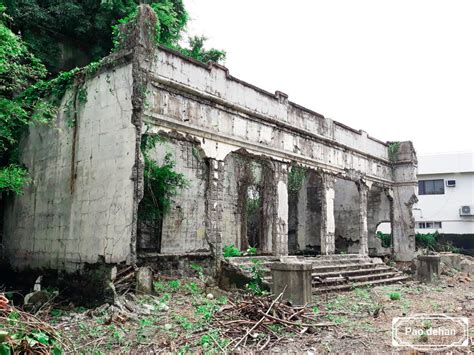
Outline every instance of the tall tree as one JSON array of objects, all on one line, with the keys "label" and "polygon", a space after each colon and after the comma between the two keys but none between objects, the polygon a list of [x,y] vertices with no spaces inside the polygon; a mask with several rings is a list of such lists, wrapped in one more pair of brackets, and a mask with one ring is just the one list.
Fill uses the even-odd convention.
[{"label": "tall tree", "polygon": [[34,82],[45,77],[46,70],[42,63],[29,51],[23,41],[8,28],[4,22],[10,19],[4,13],[5,7],[0,4],[0,192],[12,191],[20,194],[21,188],[28,179],[26,170],[17,164],[17,146],[19,138],[30,122],[31,118],[23,100],[17,99],[17,95]]},{"label": "tall tree", "polygon": [[[117,25],[121,19],[131,16],[136,10],[139,0],[6,0],[7,11],[12,19],[10,26],[15,32],[20,33],[33,52],[46,66],[50,72],[54,73],[82,66],[106,56],[113,47],[113,41],[111,27]],[[159,23],[159,42],[166,46],[181,50],[179,43],[188,20],[188,16],[182,0],[152,0],[146,1],[156,12]],[[212,49],[212,60],[221,60],[225,56],[225,52]],[[206,51],[202,46],[200,55],[206,59]]]}]

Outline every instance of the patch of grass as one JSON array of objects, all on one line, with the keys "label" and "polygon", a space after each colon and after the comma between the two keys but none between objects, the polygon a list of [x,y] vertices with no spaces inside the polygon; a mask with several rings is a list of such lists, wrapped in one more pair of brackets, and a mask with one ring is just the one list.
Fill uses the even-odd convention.
[{"label": "patch of grass", "polygon": [[402,310],[406,315],[408,313],[411,307],[411,302],[409,300],[405,299],[401,300],[401,304]]},{"label": "patch of grass", "polygon": [[178,323],[184,330],[189,331],[193,329],[194,328],[194,324],[186,317],[185,316],[175,315],[174,318]]},{"label": "patch of grass", "polygon": [[438,302],[434,301],[429,302],[431,303],[431,308],[432,306],[433,311],[438,312],[441,310],[441,306]]},{"label": "patch of grass", "polygon": [[338,325],[345,324],[349,322],[349,320],[346,316],[338,315],[327,315],[326,317],[329,321],[334,323]]},{"label": "patch of grass", "polygon": [[172,292],[176,292],[180,289],[181,285],[181,282],[178,280],[170,280],[168,284],[169,288]]}]

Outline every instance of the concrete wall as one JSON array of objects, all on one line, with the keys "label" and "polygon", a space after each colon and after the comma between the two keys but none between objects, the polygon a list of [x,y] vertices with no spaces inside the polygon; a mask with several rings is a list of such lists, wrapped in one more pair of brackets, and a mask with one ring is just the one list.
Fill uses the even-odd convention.
[{"label": "concrete wall", "polygon": [[[382,226],[386,223],[390,223],[390,212],[391,210],[390,201],[384,188],[377,186],[372,186],[369,191],[368,200],[367,218],[368,222],[368,244],[371,255],[379,255],[390,254],[390,248],[383,248],[380,239],[375,236],[379,226]],[[387,229],[387,233],[391,232],[389,224]]]},{"label": "concrete wall", "polygon": [[359,214],[359,193],[355,182],[338,178],[335,182],[335,196],[334,211],[336,227],[335,229],[336,243],[336,248],[341,248],[349,252],[354,253],[358,253],[360,235]]},{"label": "concrete wall", "polygon": [[294,252],[320,253],[321,240],[322,194],[322,186],[321,177],[313,170],[308,170],[300,188],[298,192],[294,192],[290,193],[289,206],[289,238],[294,238],[289,242],[290,249]]},{"label": "concrete wall", "polygon": [[[160,165],[163,164],[164,158],[166,154],[170,154],[173,160],[176,164],[174,170],[184,175],[189,187],[179,190],[177,196],[174,197],[171,209],[165,216],[163,220],[161,234],[161,253],[183,253],[209,251],[209,246],[205,234],[206,211],[205,202],[205,198],[207,183],[207,167],[206,162],[198,145],[191,141],[184,139],[178,139],[170,137],[164,137],[164,142],[155,146],[154,150],[150,152],[150,157]],[[145,189],[144,194],[150,193]]]},{"label": "concrete wall", "polygon": [[254,87],[230,76],[225,68],[218,66],[207,67],[185,59],[168,51],[161,49],[156,52],[157,59],[152,69],[152,85],[148,99],[149,104],[146,113],[160,127],[191,135],[200,140],[208,156],[222,161],[228,153],[244,147],[251,153],[265,155],[278,160],[293,160],[309,166],[317,166],[339,174],[346,174],[347,169],[358,171],[375,181],[389,183],[391,171],[386,145],[373,140],[363,132],[355,131],[311,111],[300,107],[288,101],[283,93],[270,94]]},{"label": "concrete wall", "polygon": [[[4,242],[7,255],[12,265],[18,268],[29,267],[53,268],[63,270],[79,270],[84,263],[95,263],[101,260],[111,263],[124,262],[129,256],[133,208],[133,184],[131,178],[135,157],[135,129],[131,121],[132,109],[131,100],[132,78],[130,65],[126,65],[86,81],[84,87],[87,92],[87,103],[76,102],[77,114],[75,125],[73,121],[74,103],[68,103],[72,98],[73,92],[69,91],[64,99],[58,116],[51,126],[32,126],[21,145],[21,160],[30,172],[33,182],[25,188],[23,196],[17,196],[7,205],[5,213]],[[70,113],[64,113],[66,107],[71,107]]]},{"label": "concrete wall", "polygon": [[241,250],[241,226],[242,222],[241,209],[241,203],[239,197],[238,182],[236,178],[236,173],[238,170],[238,158],[234,154],[230,154],[225,158],[223,183],[224,185],[224,198],[222,204],[222,219],[220,222],[222,226],[222,245],[233,245]]}]

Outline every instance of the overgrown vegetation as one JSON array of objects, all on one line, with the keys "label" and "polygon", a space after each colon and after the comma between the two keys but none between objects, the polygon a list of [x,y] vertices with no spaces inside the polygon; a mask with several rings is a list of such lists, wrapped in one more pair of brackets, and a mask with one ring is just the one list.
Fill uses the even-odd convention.
[{"label": "overgrown vegetation", "polygon": [[233,245],[227,245],[223,247],[223,254],[225,258],[232,257],[242,256],[242,254],[240,250],[236,247]]},{"label": "overgrown vegetation", "polygon": [[386,234],[380,231],[377,231],[376,233],[377,239],[378,237],[381,241],[382,247],[389,248],[391,245],[391,234]]},{"label": "overgrown vegetation", "polygon": [[261,296],[267,294],[264,288],[263,283],[263,279],[264,273],[262,261],[257,259],[251,259],[252,265],[249,270],[252,277],[251,281],[245,287],[252,293],[257,296]]},{"label": "overgrown vegetation", "polygon": [[[88,94],[82,84],[87,74],[93,73],[101,66],[101,59],[108,54],[113,47],[113,38],[112,27],[130,20],[136,13],[138,2],[133,0],[89,1],[68,0],[59,2],[51,0],[6,0],[4,5],[0,1],[0,193],[10,193],[21,194],[22,187],[31,181],[25,168],[19,162],[18,142],[29,125],[49,123],[57,116],[60,103],[67,89],[75,87],[73,95],[65,105],[67,113],[67,126],[71,127],[75,125],[76,102],[83,103]],[[148,2],[158,16],[156,43],[167,46],[202,61],[221,61],[225,56],[225,52],[213,49],[207,51],[204,47],[205,37],[190,38],[190,48],[183,48],[179,43],[184,33],[188,15],[181,0],[159,0]],[[171,169],[175,166],[168,156],[164,165]],[[167,199],[165,196],[161,210],[166,210]],[[75,67],[88,64],[86,68],[80,70]],[[15,35],[13,31],[21,32],[22,36]],[[151,165],[147,172],[151,172],[155,169]],[[53,79],[46,82],[47,77]]]},{"label": "overgrown vegetation", "polygon": [[172,198],[178,194],[180,190],[188,187],[189,183],[184,175],[175,171],[175,162],[171,153],[166,153],[161,165],[156,162],[151,155],[151,154],[157,143],[163,142],[163,138],[157,135],[144,134],[142,137],[141,150],[143,154],[145,166],[144,169],[144,196],[140,203],[138,214],[139,219],[148,221],[161,219],[170,209],[172,202]]},{"label": "overgrown vegetation", "polygon": [[401,142],[391,142],[388,146],[388,155],[390,160],[393,161],[396,159],[396,156],[400,147]]},{"label": "overgrown vegetation", "polygon": [[417,247],[426,248],[433,250],[437,250],[438,246],[438,241],[439,235],[438,231],[433,233],[416,233],[415,238]]},{"label": "overgrown vegetation", "polygon": [[182,0],[152,0],[148,1],[128,0],[111,0],[107,1],[93,0],[84,1],[72,0],[57,1],[53,0],[6,0],[7,13],[11,16],[10,26],[15,32],[19,31],[33,52],[46,66],[50,72],[55,73],[86,65],[92,61],[96,61],[108,54],[114,46],[111,28],[133,17],[139,3],[148,3],[154,10],[158,18],[157,39],[160,44],[180,51],[184,54],[205,62],[210,60],[217,61],[224,59],[225,55],[224,51],[213,49],[208,50],[204,48],[205,37],[194,37],[189,40],[189,47],[181,47],[180,42],[184,36],[189,17]]},{"label": "overgrown vegetation", "polygon": [[303,167],[295,165],[293,165],[290,170],[288,174],[288,189],[290,192],[297,193],[300,189],[307,175],[307,169]]},{"label": "overgrown vegetation", "polygon": [[257,253],[257,248],[255,247],[250,247],[244,252],[240,251],[240,249],[239,249],[233,245],[225,245],[223,248],[223,252],[224,258],[234,257],[243,256],[247,256],[256,255]]}]

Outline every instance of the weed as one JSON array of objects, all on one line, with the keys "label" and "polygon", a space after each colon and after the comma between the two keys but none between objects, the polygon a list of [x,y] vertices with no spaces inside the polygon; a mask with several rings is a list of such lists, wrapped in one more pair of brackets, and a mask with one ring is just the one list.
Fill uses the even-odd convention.
[{"label": "weed", "polygon": [[253,247],[249,247],[246,252],[245,254],[248,255],[256,255],[257,253],[257,248]]},{"label": "weed", "polygon": [[173,292],[177,292],[179,289],[181,285],[181,282],[178,280],[172,280],[168,282],[169,289]]},{"label": "weed", "polygon": [[392,300],[400,300],[401,296],[402,295],[398,292],[392,292],[389,294],[389,298]]},{"label": "weed", "polygon": [[433,311],[438,312],[441,310],[441,305],[435,301],[432,301],[431,304]]},{"label": "weed", "polygon": [[50,312],[49,312],[52,317],[56,318],[60,317],[63,313],[63,311],[59,309],[51,309]]},{"label": "weed", "polygon": [[224,246],[223,251],[225,259],[226,258],[230,257],[234,257],[241,256],[242,254],[240,250],[233,245],[228,245],[230,246]]},{"label": "weed", "polygon": [[164,293],[160,299],[160,303],[164,303],[165,304],[171,299],[171,295],[168,293]]},{"label": "weed", "polygon": [[204,274],[204,268],[201,266],[194,264],[192,264],[191,267],[194,271],[196,271],[198,277],[201,282],[206,283],[207,279],[207,278]]},{"label": "weed", "polygon": [[160,281],[155,281],[153,284],[154,291],[157,293],[162,293],[167,291],[167,287],[166,284]]},{"label": "weed", "polygon": [[349,321],[347,317],[339,315],[327,315],[326,318],[330,321],[338,325],[344,324],[348,322]]},{"label": "weed", "polygon": [[201,347],[205,350],[213,350],[216,348],[216,344],[219,348],[224,348],[228,345],[229,341],[228,339],[222,339],[220,333],[221,332],[217,329],[214,329],[210,330],[205,334],[201,337],[200,342]]},{"label": "weed", "polygon": [[401,301],[401,306],[404,313],[408,313],[409,309],[410,311],[411,304],[409,300],[404,299],[404,300]]},{"label": "weed", "polygon": [[208,300],[204,300],[206,301],[202,304],[197,306],[196,309],[196,314],[206,321],[212,320],[211,319],[214,313],[218,310],[218,306],[215,302]]},{"label": "weed", "polygon": [[185,289],[191,293],[191,294],[196,295],[201,293],[202,291],[202,290],[196,283],[192,282],[191,282],[184,285]]},{"label": "weed", "polygon": [[186,317],[178,315],[175,315],[174,317],[175,319],[182,328],[187,331],[192,330],[194,326],[192,322]]}]

